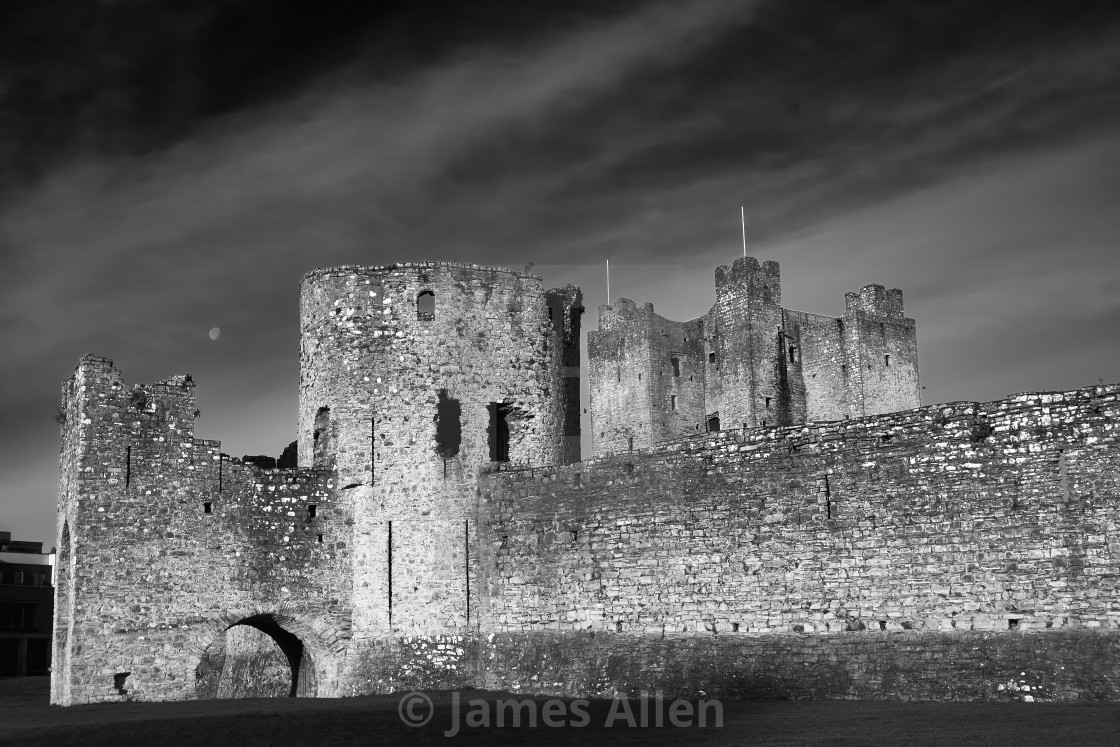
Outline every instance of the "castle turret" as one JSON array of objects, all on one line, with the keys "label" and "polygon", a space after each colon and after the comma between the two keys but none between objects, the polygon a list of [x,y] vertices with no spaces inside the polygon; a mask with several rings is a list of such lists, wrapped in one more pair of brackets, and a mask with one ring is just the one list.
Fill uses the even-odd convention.
[{"label": "castle turret", "polygon": [[[780,270],[777,261],[759,262],[753,256],[735,259],[731,267],[720,266],[715,270],[716,302],[707,316],[711,350],[715,355],[715,365],[711,370],[711,401],[707,409],[719,412],[723,427],[750,427],[788,424],[795,421],[795,404],[790,394],[786,339],[784,333]],[[793,366],[799,360],[795,349]]]},{"label": "castle turret", "polygon": [[475,504],[478,471],[493,464],[544,465],[578,460],[578,347],[580,300],[578,288],[545,291],[541,277],[522,272],[451,263],[412,263],[380,267],[346,267],[317,270],[304,277],[301,288],[301,370],[299,416],[299,458],[301,466],[320,465],[337,469],[341,484],[353,500],[356,534],[370,537],[354,555],[355,635],[374,635],[388,630],[449,631],[476,625],[480,602],[467,570],[477,562]]},{"label": "castle turret", "polygon": [[846,309],[843,318],[844,365],[849,415],[853,417],[891,412],[920,406],[920,391],[917,362],[916,323],[903,315],[903,292],[899,289],[887,289],[880,285],[870,284],[856,292],[845,293]]}]

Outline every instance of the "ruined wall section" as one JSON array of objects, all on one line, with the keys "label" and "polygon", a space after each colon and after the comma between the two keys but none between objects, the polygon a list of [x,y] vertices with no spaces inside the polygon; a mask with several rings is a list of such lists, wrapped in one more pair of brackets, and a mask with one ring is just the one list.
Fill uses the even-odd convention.
[{"label": "ruined wall section", "polygon": [[726,431],[624,456],[602,458],[571,467],[492,477],[482,490],[492,583],[489,607],[494,632],[521,636],[540,631],[607,631],[635,636],[788,635],[811,633],[859,637],[881,632],[1052,631],[1120,628],[1120,606],[1115,569],[1120,560],[1120,470],[1120,386],[1051,394],[1028,394],[989,404],[960,403],[834,423],[770,430]]},{"label": "ruined wall section", "polygon": [[879,285],[867,285],[857,293],[846,293],[846,313],[842,316],[848,390],[849,414],[853,417],[891,412],[917,407],[921,404],[918,372],[916,329],[914,320],[904,317],[902,290],[887,289]]},{"label": "ruined wall section", "polygon": [[801,356],[801,374],[800,381],[804,388],[805,421],[830,421],[843,419],[851,415],[848,400],[848,368],[844,345],[843,320],[799,311],[785,310],[785,327],[794,334]]},{"label": "ruined wall section", "polygon": [[[361,643],[356,658],[380,636],[402,633],[421,635],[460,632],[473,627],[472,598],[478,588],[470,546],[474,537],[477,473],[497,455],[514,464],[555,464],[571,457],[572,416],[579,404],[567,396],[577,385],[570,346],[578,331],[578,290],[545,291],[541,278],[527,273],[453,263],[407,263],[382,267],[346,267],[317,270],[305,276],[301,288],[301,362],[299,448],[301,466],[321,454],[336,467],[354,506],[354,635]],[[328,447],[316,446],[315,430],[329,430]],[[441,417],[446,419],[452,435],[441,437]],[[497,442],[509,442],[502,454],[493,451]],[[549,321],[549,303],[557,304]]]},{"label": "ruined wall section", "polygon": [[601,305],[598,310],[600,329],[588,331],[588,358],[593,454],[618,453],[649,446],[656,442],[653,426],[654,404],[650,374],[653,369],[652,330],[653,305],[649,303],[640,308],[630,299],[618,298],[614,305]]},{"label": "ruined wall section", "polygon": [[650,328],[651,369],[649,373],[652,407],[651,429],[654,444],[707,431],[707,405],[705,393],[706,367],[704,360],[704,328],[703,319],[680,322],[669,320],[653,312],[653,304],[648,304]]},{"label": "ruined wall section", "polygon": [[[194,696],[194,673],[202,650],[227,626],[250,614],[273,613],[306,636],[325,686],[337,675],[334,658],[343,644],[331,636],[313,635],[299,621],[312,619],[324,630],[343,631],[349,616],[349,588],[343,560],[349,542],[348,511],[337,502],[329,474],[304,471],[264,471],[224,459],[217,442],[194,439],[195,387],[189,376],[176,376],[155,384],[127,387],[109,360],[86,355],[65,387],[66,428],[78,428],[78,438],[64,436],[63,448],[77,453],[64,454],[60,514],[73,555],[72,604],[62,606],[57,645],[70,652],[69,663],[52,680],[52,701],[63,704],[123,699],[177,699]],[[318,518],[305,520],[308,502],[318,506]]]}]

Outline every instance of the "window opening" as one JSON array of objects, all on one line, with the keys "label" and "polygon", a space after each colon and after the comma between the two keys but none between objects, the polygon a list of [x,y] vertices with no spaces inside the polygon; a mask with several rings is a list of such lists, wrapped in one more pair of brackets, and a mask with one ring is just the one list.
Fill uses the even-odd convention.
[{"label": "window opening", "polygon": [[716,363],[716,353],[711,351],[708,355],[708,360],[710,364],[712,364]]},{"label": "window opening", "polygon": [[203,502],[204,513],[208,514],[212,513],[212,502]]},{"label": "window opening", "polygon": [[461,405],[459,400],[448,397],[446,389],[439,389],[437,411],[435,416],[436,430],[437,453],[445,460],[458,455],[460,448],[462,436],[461,431]]},{"label": "window opening", "polygon": [[317,514],[317,504],[308,504],[307,508],[308,510],[308,518],[315,518]]},{"label": "window opening", "polygon": [[709,417],[707,421],[708,431],[711,432],[716,432],[720,431],[720,422],[718,414],[716,414]]},{"label": "window opening", "polygon": [[680,362],[679,358],[674,356],[675,357],[671,357],[671,361],[673,369],[674,376],[679,378],[680,374]]},{"label": "window opening", "polygon": [[796,363],[795,356],[795,346],[790,346],[788,350],[789,360],[790,363]]},{"label": "window opening", "polygon": [[890,367],[890,355],[888,354],[884,356],[885,367],[886,366]]},{"label": "window opening", "polygon": [[677,395],[671,395],[671,408],[672,410],[676,410]]},{"label": "window opening", "polygon": [[504,462],[509,462],[509,442],[510,436],[509,431],[508,416],[511,408],[507,403],[493,402],[488,405],[490,417],[488,432],[488,437],[491,461]]},{"label": "window opening", "polygon": [[633,437],[628,437],[627,442],[628,440],[628,449],[629,451],[633,451],[633,445],[634,441]]},{"label": "window opening", "polygon": [[417,297],[417,319],[420,321],[433,321],[435,317],[435,294],[430,290],[426,290],[419,293]]},{"label": "window opening", "polygon": [[771,398],[769,397],[765,397],[765,407],[768,409],[772,408],[771,407]]}]

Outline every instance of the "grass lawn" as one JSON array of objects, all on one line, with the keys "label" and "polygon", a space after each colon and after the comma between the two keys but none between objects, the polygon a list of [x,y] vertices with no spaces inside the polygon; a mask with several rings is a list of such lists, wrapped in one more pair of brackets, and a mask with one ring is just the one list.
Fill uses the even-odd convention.
[{"label": "grass lawn", "polygon": [[[611,701],[592,701],[580,715],[570,700],[553,706],[551,721],[587,721],[587,726],[543,726],[545,698],[521,706],[518,715],[525,725],[531,709],[539,719],[537,727],[497,728],[497,700],[523,696],[475,691],[462,692],[459,702],[458,734],[451,738],[443,736],[453,723],[451,693],[430,693],[434,716],[424,727],[412,727],[402,724],[396,695],[340,699],[253,699],[171,703],[114,703],[63,708],[48,706],[49,678],[0,679],[0,744],[71,745],[172,745],[185,744],[238,745],[373,745],[446,744],[453,741],[490,745],[612,744],[633,745],[689,744],[698,745],[946,745],[1120,745],[1120,704],[986,703],[900,703],[829,701],[730,701],[723,703],[723,727],[654,727],[652,711],[647,716],[648,727],[627,727],[626,712],[614,703],[612,727],[605,726],[612,713]],[[637,700],[630,701],[634,722],[642,722]],[[489,718],[490,727],[466,725],[468,712],[476,723]],[[512,722],[514,709],[506,704],[503,713],[506,725]],[[427,705],[419,701],[411,712],[426,716]],[[487,706],[471,705],[469,699],[484,699]],[[664,722],[670,723],[666,704]]]}]

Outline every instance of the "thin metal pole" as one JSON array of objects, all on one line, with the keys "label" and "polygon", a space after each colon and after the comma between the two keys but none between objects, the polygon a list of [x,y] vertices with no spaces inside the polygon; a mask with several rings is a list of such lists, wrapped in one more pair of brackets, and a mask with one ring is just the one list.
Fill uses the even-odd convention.
[{"label": "thin metal pole", "polygon": [[745,211],[745,206],[741,206],[742,237],[743,249],[743,256],[747,257],[746,238]]},{"label": "thin metal pole", "polygon": [[606,261],[606,270],[607,292],[607,305],[610,306],[610,285],[609,262],[609,258]]}]

